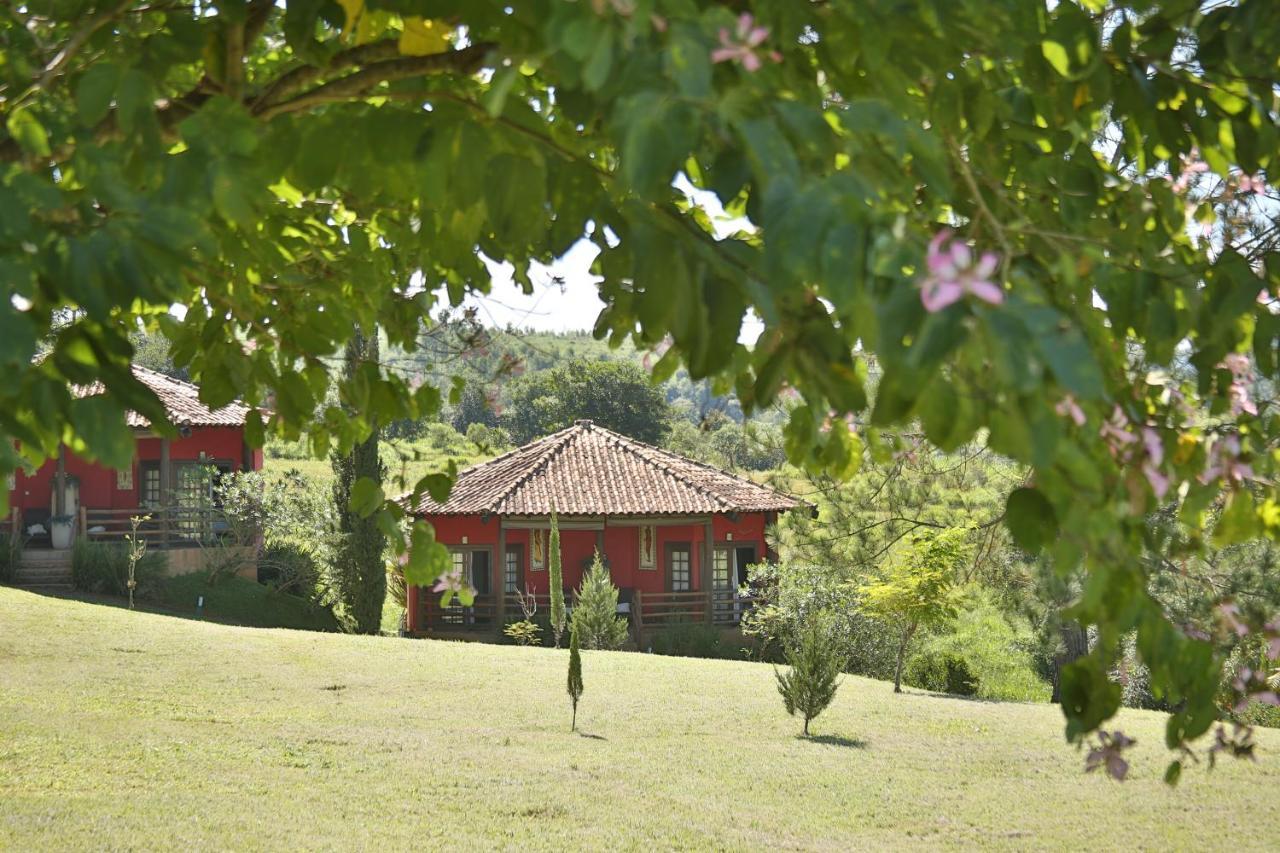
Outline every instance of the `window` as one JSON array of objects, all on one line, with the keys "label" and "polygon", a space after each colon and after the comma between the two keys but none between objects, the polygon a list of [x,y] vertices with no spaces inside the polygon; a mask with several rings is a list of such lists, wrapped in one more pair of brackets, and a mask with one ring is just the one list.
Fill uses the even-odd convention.
[{"label": "window", "polygon": [[159,508],[161,495],[161,481],[159,463],[154,461],[145,461],[140,464],[141,487],[140,485],[139,501],[141,506],[147,508]]},{"label": "window", "polygon": [[689,543],[668,543],[666,548],[668,579],[669,591],[678,592],[690,591],[691,587],[691,547]]},{"label": "window", "polygon": [[477,594],[488,595],[491,591],[490,552],[486,549],[456,550],[451,552],[452,566],[454,571],[460,573],[464,582],[469,584],[476,590]]},{"label": "window", "polygon": [[507,546],[504,565],[504,593],[513,593],[517,591],[522,576],[521,563],[523,549],[520,545]]}]

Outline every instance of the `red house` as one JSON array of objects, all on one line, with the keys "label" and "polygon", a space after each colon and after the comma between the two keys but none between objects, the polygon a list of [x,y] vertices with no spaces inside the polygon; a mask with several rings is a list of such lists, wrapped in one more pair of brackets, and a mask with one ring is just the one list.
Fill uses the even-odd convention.
[{"label": "red house", "polygon": [[575,425],[460,473],[448,500],[443,505],[425,497],[412,511],[433,524],[437,540],[449,547],[455,565],[478,591],[474,607],[440,609],[440,595],[412,586],[408,591],[408,631],[416,635],[498,630],[520,614],[517,591],[536,594],[544,614],[549,591],[547,561],[549,518],[554,508],[560,532],[564,588],[574,590],[598,549],[619,591],[620,610],[630,614],[638,636],[647,628],[681,620],[733,626],[748,603],[738,595],[748,566],[768,557],[765,530],[778,514],[804,505],[798,500],[758,484],[580,420]]},{"label": "red house", "polygon": [[[33,472],[16,472],[9,482],[10,530],[23,544],[24,556],[51,547],[70,523],[71,535],[106,540],[121,538],[129,529],[129,518],[142,515],[151,516],[142,530],[150,548],[175,548],[193,544],[193,532],[217,527],[216,508],[210,504],[208,467],[224,472],[261,469],[263,451],[250,449],[244,438],[244,422],[251,408],[238,401],[215,411],[199,402],[197,386],[136,365],[132,373],[158,396],[180,436],[172,439],[158,435],[144,417],[130,411],[126,418],[136,437],[136,456],[129,468],[111,469],[65,452]],[[171,567],[171,571],[181,571],[185,564],[180,558]]]}]

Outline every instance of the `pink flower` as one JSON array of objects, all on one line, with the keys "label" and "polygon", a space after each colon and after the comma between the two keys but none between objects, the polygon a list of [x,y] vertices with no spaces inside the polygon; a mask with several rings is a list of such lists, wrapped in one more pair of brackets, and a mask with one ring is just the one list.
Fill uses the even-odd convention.
[{"label": "pink flower", "polygon": [[[721,28],[719,32],[720,47],[713,50],[710,56],[713,63],[738,61],[747,72],[756,72],[762,65],[762,61],[755,51],[767,38],[769,33],[767,28],[756,26],[752,14],[744,11],[740,16],[734,33],[730,34],[729,29]],[[767,55],[770,60],[776,63],[781,61],[782,57],[777,51],[770,51]]]},{"label": "pink flower", "polygon": [[1142,431],[1142,441],[1147,454],[1147,458],[1142,467],[1142,471],[1157,498],[1162,499],[1168,490],[1171,479],[1160,470],[1163,460],[1163,446],[1162,441],[1157,431],[1150,427],[1144,427]]},{"label": "pink flower", "polygon": [[968,294],[992,305],[1002,304],[1004,297],[1003,289],[991,279],[999,264],[999,256],[990,252],[983,253],[975,263],[971,249],[964,243],[953,239],[950,229],[943,229],[930,241],[926,261],[929,274],[921,284],[922,305],[930,313],[935,313],[958,301]]},{"label": "pink flower", "polygon": [[1251,400],[1248,383],[1251,376],[1251,368],[1248,357],[1242,353],[1234,352],[1228,354],[1218,366],[1231,372],[1233,378],[1228,390],[1228,398],[1230,402],[1232,414],[1237,416],[1244,412],[1256,416],[1258,411],[1255,403]]},{"label": "pink flower", "polygon": [[1237,192],[1244,194],[1252,194],[1250,193],[1263,194],[1266,190],[1266,186],[1265,179],[1259,174],[1252,175],[1246,174],[1241,174],[1238,179],[1237,184]]},{"label": "pink flower", "polygon": [[1199,158],[1199,151],[1193,148],[1189,155],[1180,156],[1182,167],[1181,173],[1177,179],[1172,181],[1172,189],[1176,194],[1186,192],[1196,175],[1208,172],[1208,164]]},{"label": "pink flower", "polygon": [[460,568],[455,568],[440,575],[432,589],[433,592],[443,592],[447,591],[456,592],[463,590],[462,572]]},{"label": "pink flower", "polygon": [[1210,452],[1210,463],[1200,477],[1201,483],[1207,483],[1219,478],[1223,479],[1228,483],[1242,483],[1255,478],[1250,465],[1241,461],[1241,449],[1239,437],[1235,435],[1227,435],[1217,439]]},{"label": "pink flower", "polygon": [[1127,417],[1118,405],[1114,409],[1111,418],[1103,423],[1098,434],[1110,445],[1110,449],[1113,456],[1122,448],[1137,441],[1137,437],[1129,431],[1129,422]]},{"label": "pink flower", "polygon": [[1072,395],[1067,395],[1055,405],[1055,410],[1057,414],[1064,417],[1068,417],[1078,426],[1083,426],[1087,420],[1084,412],[1076,401]]}]

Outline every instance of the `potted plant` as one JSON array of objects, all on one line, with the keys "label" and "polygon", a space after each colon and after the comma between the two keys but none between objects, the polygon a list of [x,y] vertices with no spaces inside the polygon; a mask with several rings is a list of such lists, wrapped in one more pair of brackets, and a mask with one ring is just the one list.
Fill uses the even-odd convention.
[{"label": "potted plant", "polygon": [[50,535],[52,548],[60,550],[68,549],[72,546],[73,538],[75,517],[71,515],[60,515],[50,517]]}]

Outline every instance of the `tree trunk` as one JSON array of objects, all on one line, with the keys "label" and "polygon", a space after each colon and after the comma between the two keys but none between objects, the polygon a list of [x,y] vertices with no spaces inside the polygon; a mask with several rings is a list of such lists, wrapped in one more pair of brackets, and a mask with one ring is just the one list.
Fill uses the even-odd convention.
[{"label": "tree trunk", "polygon": [[1059,628],[1064,650],[1055,656],[1054,661],[1051,702],[1055,704],[1061,704],[1061,672],[1064,667],[1088,653],[1088,636],[1085,628],[1078,623],[1073,621],[1062,622]]},{"label": "tree trunk", "polygon": [[904,630],[897,656],[894,681],[894,693],[901,693],[901,678],[904,665],[906,650],[918,626],[913,622]]}]

